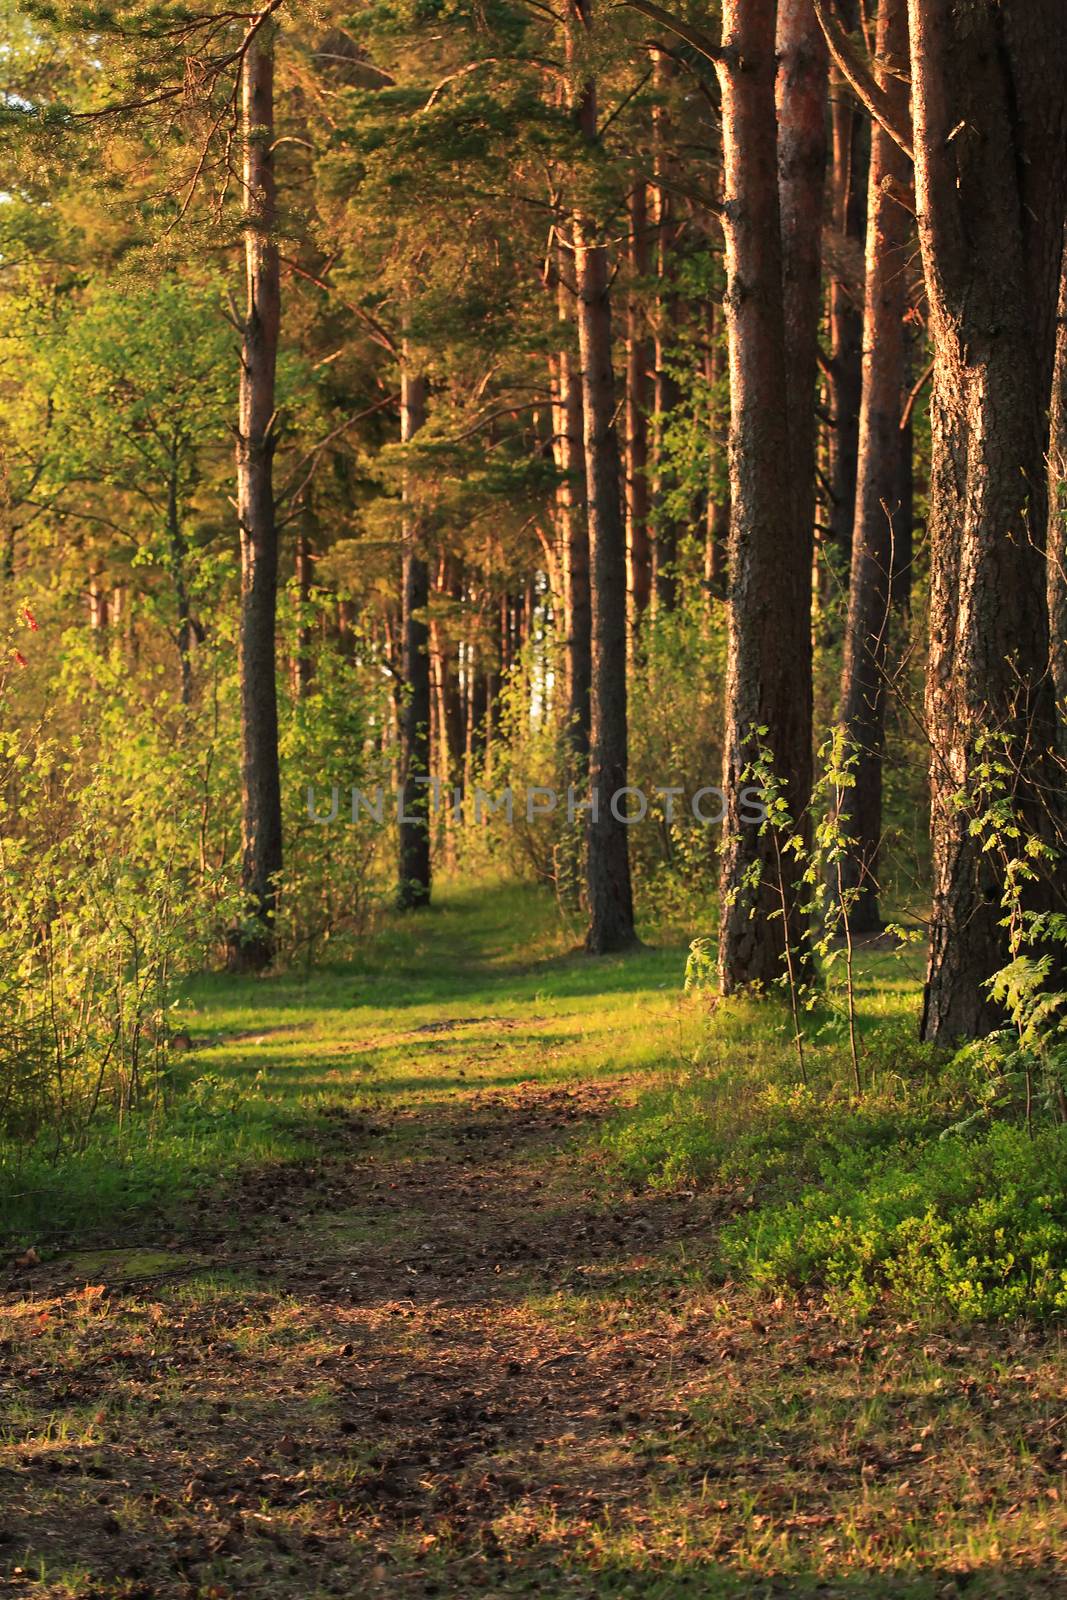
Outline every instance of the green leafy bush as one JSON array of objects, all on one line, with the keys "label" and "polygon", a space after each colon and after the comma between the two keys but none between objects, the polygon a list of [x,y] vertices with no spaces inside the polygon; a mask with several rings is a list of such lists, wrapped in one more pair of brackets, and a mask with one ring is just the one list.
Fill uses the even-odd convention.
[{"label": "green leafy bush", "polygon": [[840,1153],[824,1171],[823,1187],[807,1189],[794,1203],[763,1210],[730,1226],[723,1242],[728,1263],[764,1287],[817,1284],[842,1308],[864,1316],[886,1294],[908,1311],[946,1313],[963,1318],[1061,1314],[1067,1307],[1067,1127],[1046,1128],[1031,1138],[1023,1128],[1000,1123],[978,1138],[937,1141],[874,1161],[869,1148]]}]

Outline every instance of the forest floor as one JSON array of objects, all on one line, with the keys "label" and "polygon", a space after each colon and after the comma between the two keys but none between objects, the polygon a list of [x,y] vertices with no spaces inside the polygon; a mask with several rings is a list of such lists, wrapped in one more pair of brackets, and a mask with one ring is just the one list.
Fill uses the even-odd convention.
[{"label": "forest floor", "polygon": [[619,1179],[598,1136],[606,1118],[658,1075],[685,1065],[699,1015],[679,997],[684,951],[666,948],[596,961],[566,952],[535,897],[502,889],[481,901],[456,893],[437,910],[386,931],[361,963],[297,979],[203,980],[191,992],[183,1145],[160,1133],[155,1186],[136,1164],[101,1190],[101,1168],[51,1198],[55,1243],[39,1234],[0,1273],[0,1594],[317,1600],[324,1596],[698,1596],[901,1597],[1062,1595],[1067,1592],[1067,1359],[1057,1335],[1032,1329],[928,1328],[882,1316],[843,1326],[813,1303],[757,1300],[715,1269],[715,1236],[727,1200],[713,1194],[633,1192]]}]

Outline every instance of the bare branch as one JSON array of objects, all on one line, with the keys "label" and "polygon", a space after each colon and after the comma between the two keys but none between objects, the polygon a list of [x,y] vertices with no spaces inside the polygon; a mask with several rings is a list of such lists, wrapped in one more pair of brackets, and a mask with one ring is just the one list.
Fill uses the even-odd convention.
[{"label": "bare branch", "polygon": [[740,64],[736,52],[723,46],[708,33],[661,7],[652,0],[620,0],[621,4],[625,5],[665,27],[713,63],[731,66]]},{"label": "bare branch", "polygon": [[922,391],[929,380],[934,370],[934,362],[932,359],[924,369],[910,392],[903,410],[899,426],[902,431],[906,429],[910,421],[915,406]]},{"label": "bare branch", "polygon": [[685,199],[720,217],[724,214],[724,204],[710,192],[696,185],[668,178],[661,173],[656,175],[653,181],[656,188],[661,189],[680,198]]},{"label": "bare branch", "polygon": [[[275,502],[276,508],[291,499],[299,500],[312,480],[322,455],[329,445],[352,426],[390,405],[398,402],[400,398],[399,391],[387,395],[355,414],[346,418],[319,441],[296,465],[290,487],[281,491]],[[308,471],[298,483],[294,481],[306,466]]]},{"label": "bare branch", "polygon": [[867,62],[862,59],[831,4],[831,0],[812,0],[814,10],[826,38],[831,57],[856,96],[872,116],[911,159],[914,154],[910,118],[906,126],[898,120],[889,97],[876,80]]},{"label": "bare branch", "polygon": [[363,322],[374,340],[393,357],[399,357],[399,347],[386,328],[363,307],[343,296],[335,286],[286,256],[279,256],[280,263],[300,277],[312,283],[323,291],[332,295]]}]

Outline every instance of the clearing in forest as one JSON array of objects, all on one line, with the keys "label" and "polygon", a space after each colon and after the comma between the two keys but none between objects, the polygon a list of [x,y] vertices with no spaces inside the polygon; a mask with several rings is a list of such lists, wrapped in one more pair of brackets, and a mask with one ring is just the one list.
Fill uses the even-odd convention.
[{"label": "clearing in forest", "polygon": [[599,1130],[644,1085],[688,1067],[702,1013],[679,994],[684,952],[658,949],[597,961],[567,953],[541,898],[515,889],[447,896],[440,908],[386,928],[361,962],[298,979],[201,980],[190,993],[185,1084],[150,1144],[129,1150],[105,1184],[106,1157],[90,1152],[17,1198],[42,1254],[4,1268],[0,1560],[5,1594],[318,1600],[321,1596],[842,1596],[1058,1596],[1064,1521],[1067,1365],[1055,1333],[927,1328],[885,1317],[842,1326],[812,1302],[759,1300],[722,1277],[715,1237],[733,1198],[711,1192],[635,1192],[617,1176]]}]

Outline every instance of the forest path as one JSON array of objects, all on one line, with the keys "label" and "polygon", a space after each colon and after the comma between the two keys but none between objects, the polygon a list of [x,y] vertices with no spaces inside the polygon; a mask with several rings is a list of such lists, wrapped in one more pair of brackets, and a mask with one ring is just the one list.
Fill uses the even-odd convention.
[{"label": "forest path", "polygon": [[[9,1270],[0,1377],[7,1418],[0,1446],[2,1592],[107,1599],[383,1596],[876,1596],[1063,1594],[1055,1553],[1062,1534],[1064,1367],[1054,1342],[1025,1334],[934,1333],[892,1323],[843,1330],[815,1307],[760,1304],[713,1273],[719,1202],[712,1196],[631,1194],[617,1182],[596,1145],[598,1123],[653,1070],[684,1060],[692,1021],[678,1004],[679,953],[650,951],[604,963],[560,955],[534,901],[511,895],[476,913],[466,901],[390,934],[366,963],[298,984],[200,985],[194,993],[195,1073],[219,1080],[200,1139],[231,1158],[165,1221],[142,1216],[136,1249],[103,1230],[100,1250],[56,1250],[44,1264]],[[239,1160],[244,1146],[261,1153],[269,1131],[274,1159]]]}]

